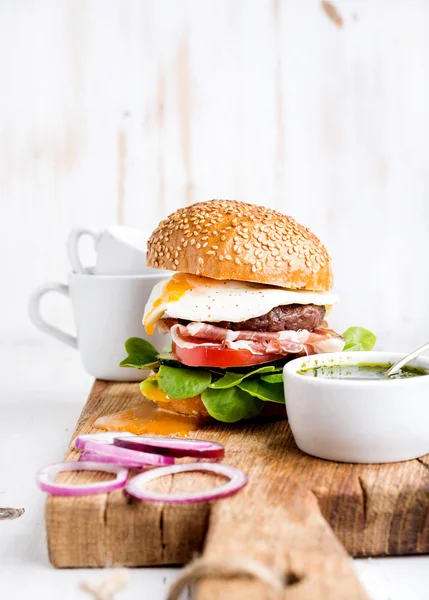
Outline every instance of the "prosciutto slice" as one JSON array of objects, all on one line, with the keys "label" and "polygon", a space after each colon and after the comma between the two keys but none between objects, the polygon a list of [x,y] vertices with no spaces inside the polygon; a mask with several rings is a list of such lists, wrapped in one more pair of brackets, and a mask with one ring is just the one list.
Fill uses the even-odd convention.
[{"label": "prosciutto slice", "polygon": [[208,323],[192,322],[184,325],[170,318],[168,323],[160,322],[163,332],[169,329],[174,343],[181,348],[191,349],[197,347],[227,348],[239,350],[247,350],[255,354],[279,354],[283,355],[292,354],[310,354],[341,351],[344,346],[344,339],[332,330],[324,326],[312,331],[302,330],[297,331],[289,330],[278,332],[248,331],[234,331],[216,326]]}]

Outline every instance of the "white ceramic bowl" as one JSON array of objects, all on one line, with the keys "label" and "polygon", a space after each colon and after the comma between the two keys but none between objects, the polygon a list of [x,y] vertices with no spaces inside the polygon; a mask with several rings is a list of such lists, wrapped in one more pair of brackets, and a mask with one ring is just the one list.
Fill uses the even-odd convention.
[{"label": "white ceramic bowl", "polygon": [[[297,445],[302,451],[317,457],[334,461],[360,463],[378,463],[402,461],[417,458],[429,453],[429,376],[422,376],[405,379],[387,380],[346,380],[304,376],[297,371],[317,366],[354,365],[361,363],[394,363],[405,355],[396,353],[371,351],[367,352],[349,352],[321,354],[298,358],[286,364],[284,368],[284,386],[289,423]],[[429,358],[420,357],[409,364],[429,369]]]}]

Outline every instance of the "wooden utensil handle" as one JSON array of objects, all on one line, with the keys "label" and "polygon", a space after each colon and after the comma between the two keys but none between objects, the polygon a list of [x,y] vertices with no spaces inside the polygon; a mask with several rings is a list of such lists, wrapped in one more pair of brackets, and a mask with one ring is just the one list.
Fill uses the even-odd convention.
[{"label": "wooden utensil handle", "polygon": [[275,595],[272,588],[258,578],[240,577],[211,577],[198,584],[196,600],[257,600],[276,598],[299,600],[363,600],[368,598],[358,581],[348,555],[335,536],[320,512],[315,495],[303,489],[283,489],[275,487],[254,486],[234,497],[217,503],[212,512],[203,554],[207,566],[211,560],[215,564],[242,561],[256,561],[272,570],[273,579],[283,578],[285,586],[283,593]]}]

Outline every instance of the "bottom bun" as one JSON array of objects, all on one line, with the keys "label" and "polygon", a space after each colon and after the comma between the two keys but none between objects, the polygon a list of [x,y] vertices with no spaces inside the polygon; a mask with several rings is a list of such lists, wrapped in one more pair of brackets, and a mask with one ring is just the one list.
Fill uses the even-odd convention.
[{"label": "bottom bun", "polygon": [[[220,422],[210,416],[206,408],[201,399],[200,395],[185,399],[171,399],[164,402],[159,400],[156,403],[160,408],[180,415],[194,417],[198,418],[203,423]],[[264,402],[263,408],[260,414],[251,420],[253,421],[286,419],[286,410],[284,404],[269,402]]]},{"label": "bottom bun", "polygon": [[161,409],[181,415],[199,418],[202,422],[214,420],[210,416],[206,408],[201,399],[201,396],[195,396],[187,399],[170,399],[166,401],[156,401],[156,403]]}]

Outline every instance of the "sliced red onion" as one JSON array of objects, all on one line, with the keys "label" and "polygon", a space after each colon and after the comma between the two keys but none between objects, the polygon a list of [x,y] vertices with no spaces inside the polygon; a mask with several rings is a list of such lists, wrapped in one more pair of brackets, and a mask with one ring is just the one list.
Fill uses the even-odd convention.
[{"label": "sliced red onion", "polygon": [[[172,503],[191,503],[215,500],[232,495],[245,486],[248,480],[246,475],[237,468],[227,465],[216,463],[187,463],[157,468],[138,475],[128,481],[125,490],[127,493],[138,499],[145,501]],[[145,489],[145,484],[157,478],[169,475],[193,471],[198,471],[209,472],[224,476],[230,479],[229,482],[213,489],[206,491],[191,493],[180,493],[171,495]]]},{"label": "sliced red onion", "polygon": [[79,458],[79,462],[83,461],[86,462],[99,462],[111,464],[114,464],[125,467],[123,468],[142,469],[142,464],[135,461],[120,459],[115,457],[102,454],[97,452],[91,451],[83,451]]},{"label": "sliced red onion", "polygon": [[103,455],[115,459],[117,464],[125,464],[129,465],[131,463],[136,466],[141,467],[152,465],[168,465],[174,463],[174,459],[167,456],[163,456],[151,453],[145,453],[116,446],[112,444],[90,441],[86,441],[85,446],[85,451],[89,451],[94,452],[99,455]]},{"label": "sliced red onion", "polygon": [[185,439],[166,437],[141,436],[135,435],[122,435],[114,438],[114,445],[134,450],[149,452],[166,456],[179,457],[191,457],[203,459],[222,459],[224,455],[224,446],[217,443],[205,440]]},{"label": "sliced red onion", "polygon": [[[118,465],[110,464],[103,464],[96,462],[65,462],[48,466],[42,469],[37,473],[36,480],[40,489],[53,495],[68,496],[77,496],[109,492],[124,487],[127,479],[128,470]],[[55,483],[56,476],[60,473],[66,471],[101,471],[116,474],[116,479],[104,482],[100,482],[84,484],[77,484]]]},{"label": "sliced red onion", "polygon": [[87,441],[91,441],[96,442],[107,444],[109,443],[112,444],[115,437],[119,435],[123,435],[123,432],[118,431],[118,432],[105,431],[101,432],[92,434],[81,434],[76,437],[74,441],[74,444],[77,449],[84,450],[86,445]]}]

